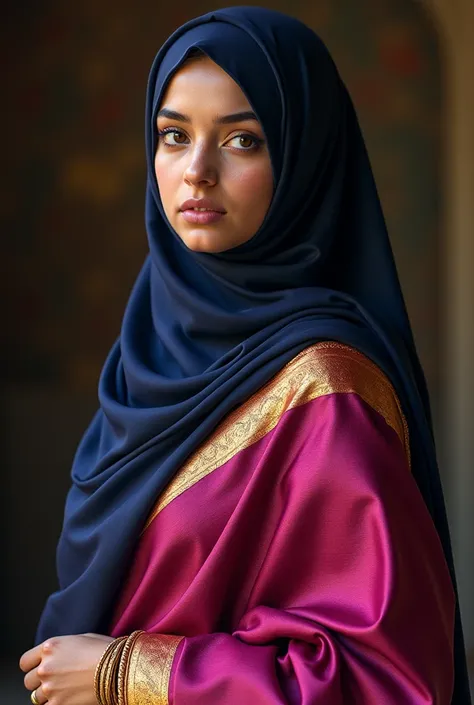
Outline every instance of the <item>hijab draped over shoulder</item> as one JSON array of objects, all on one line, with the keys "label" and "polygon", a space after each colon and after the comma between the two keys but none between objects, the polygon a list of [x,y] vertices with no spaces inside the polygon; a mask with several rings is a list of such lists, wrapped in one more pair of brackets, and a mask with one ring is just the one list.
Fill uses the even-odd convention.
[{"label": "hijab draped over shoulder", "polygon": [[[77,450],[57,557],[60,588],[47,602],[38,631],[38,642],[52,635],[106,631],[115,596],[145,518],[156,498],[192,452],[231,410],[253,394],[304,348],[324,339],[350,344],[373,360],[388,376],[397,392],[410,427],[413,473],[438,530],[454,580],[453,564],[443,496],[436,462],[426,386],[413,341],[386,228],[364,143],[350,97],[323,42],[307,27],[293,18],[266,9],[241,7],[212,12],[185,24],[166,41],[154,60],[148,81],[145,122],[147,167],[146,214],[149,253],[130,296],[119,337],[105,362],[99,385],[100,407]],[[274,180],[274,197],[262,226],[248,242],[217,255],[190,251],[166,220],[154,172],[157,112],[168,82],[192,50],[199,49],[237,81],[261,123],[269,146]],[[469,703],[462,633],[458,614],[456,638],[456,683],[453,703]]]}]

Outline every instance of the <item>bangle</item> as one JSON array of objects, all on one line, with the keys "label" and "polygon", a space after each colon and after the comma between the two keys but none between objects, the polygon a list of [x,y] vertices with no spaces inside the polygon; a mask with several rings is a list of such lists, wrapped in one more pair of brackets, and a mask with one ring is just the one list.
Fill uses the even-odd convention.
[{"label": "bangle", "polygon": [[126,698],[126,688],[131,652],[137,641],[139,636],[145,632],[142,630],[137,630],[130,635],[126,641],[121,652],[120,661],[118,668],[117,683],[117,691],[118,697],[117,701],[118,705],[127,705]]},{"label": "bangle", "polygon": [[102,685],[102,672],[111,650],[114,648],[115,641],[113,641],[108,644],[103,653],[99,661],[95,670],[94,683],[94,688],[97,701],[99,705],[105,705],[103,698]]},{"label": "bangle", "polygon": [[121,654],[128,637],[124,636],[114,640],[108,644],[96,668],[94,680],[94,689],[98,705],[117,705],[117,683],[116,676]]},{"label": "bangle", "polygon": [[117,705],[118,701],[117,686],[117,673],[122,651],[128,637],[123,637],[116,641],[115,648],[110,651],[108,659],[104,665],[103,678],[104,705]]},{"label": "bangle", "polygon": [[128,636],[121,644],[115,656],[113,663],[113,671],[111,675],[111,687],[113,687],[113,698],[114,696],[113,704],[111,701],[110,705],[118,705],[119,701],[119,670],[123,652],[128,639]]}]

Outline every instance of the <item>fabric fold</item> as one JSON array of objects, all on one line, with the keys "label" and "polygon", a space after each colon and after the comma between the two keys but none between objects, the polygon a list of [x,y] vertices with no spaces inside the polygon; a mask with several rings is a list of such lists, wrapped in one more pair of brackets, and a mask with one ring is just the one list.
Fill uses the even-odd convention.
[{"label": "fabric fold", "polygon": [[[262,705],[345,705],[362,702],[366,705],[442,705],[451,702],[454,677],[453,654],[455,595],[439,539],[410,469],[405,425],[392,385],[372,363],[357,352],[339,344],[319,344],[303,352],[252,400],[262,413],[262,432],[255,435],[250,413],[242,418],[230,415],[219,439],[227,438],[233,451],[220,465],[182,485],[176,475],[177,490],[170,486],[167,502],[160,498],[141,537],[116,607],[111,633],[116,637],[144,628],[152,645],[157,637],[159,656],[153,669],[146,658],[135,672],[141,694],[167,683],[169,705],[193,705],[258,703]],[[211,440],[191,460],[195,467],[209,468],[209,459],[218,462],[220,445]],[[179,654],[161,646],[163,638],[174,644],[179,637],[162,635],[180,635]],[[276,416],[266,427],[265,409]],[[284,400],[280,407],[274,401],[279,390]]]}]

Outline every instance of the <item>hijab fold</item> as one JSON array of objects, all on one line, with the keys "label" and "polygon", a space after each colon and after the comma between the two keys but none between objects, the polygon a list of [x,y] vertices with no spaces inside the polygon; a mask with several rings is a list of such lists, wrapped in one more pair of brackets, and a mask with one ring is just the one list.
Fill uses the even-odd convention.
[{"label": "hijab fold", "polygon": [[[114,600],[140,531],[155,500],[189,456],[231,410],[244,402],[304,348],[321,340],[335,340],[352,346],[373,360],[386,373],[396,389],[409,424],[414,475],[436,525],[455,584],[448,527],[434,447],[427,389],[418,358],[368,157],[350,97],[323,42],[307,26],[285,15],[254,6],[215,11],[185,24],[167,40],[152,63],[147,90],[145,131],[148,172],[145,217],[150,252],[134,286],[125,312],[120,336],[106,360],[99,384],[100,407],[77,450],[57,555],[59,590],[49,598],[39,624],[37,641],[59,634],[107,631]],[[262,226],[248,242],[220,254],[198,253],[189,250],[166,220],[154,172],[154,157],[157,145],[156,116],[167,85],[191,51],[198,49],[228,73],[242,89],[263,127],[271,158],[275,193]],[[456,622],[456,679],[453,705],[470,703],[459,611]]]}]

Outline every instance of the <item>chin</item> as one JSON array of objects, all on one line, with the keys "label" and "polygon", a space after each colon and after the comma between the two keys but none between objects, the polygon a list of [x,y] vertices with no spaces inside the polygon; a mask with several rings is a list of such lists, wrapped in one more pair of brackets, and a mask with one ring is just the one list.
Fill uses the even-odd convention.
[{"label": "chin", "polygon": [[229,242],[230,239],[215,232],[206,231],[205,228],[191,232],[183,233],[178,232],[178,234],[186,246],[191,250],[196,252],[213,253],[219,253],[236,246],[236,244]]}]

